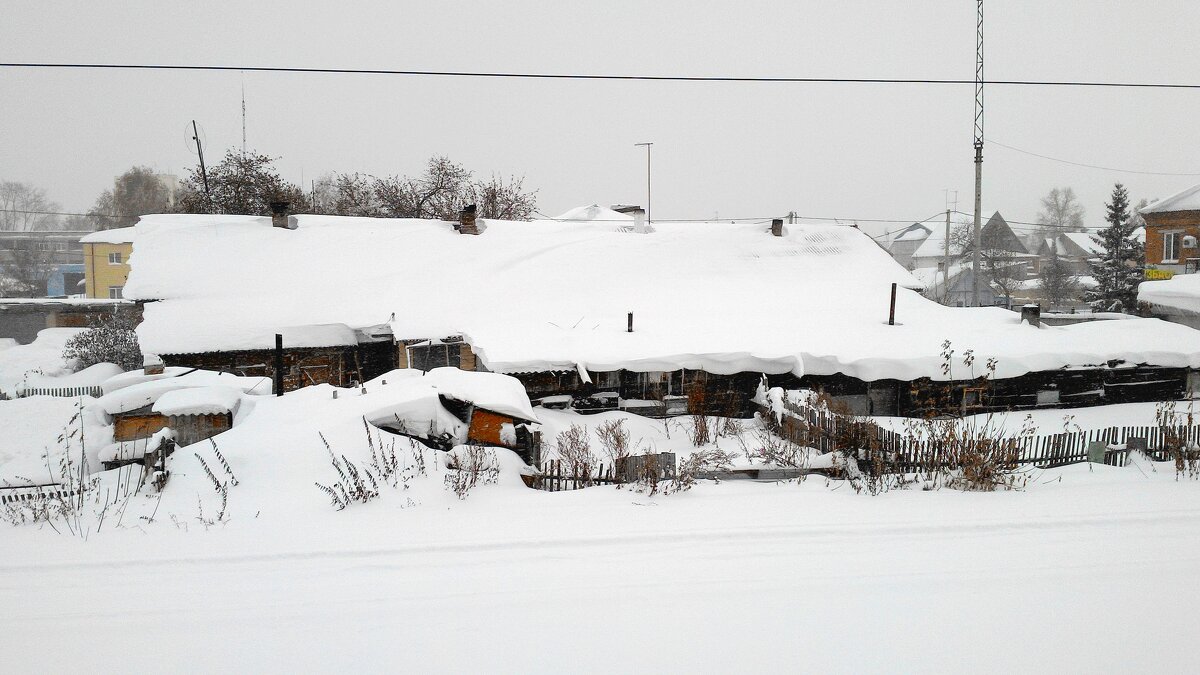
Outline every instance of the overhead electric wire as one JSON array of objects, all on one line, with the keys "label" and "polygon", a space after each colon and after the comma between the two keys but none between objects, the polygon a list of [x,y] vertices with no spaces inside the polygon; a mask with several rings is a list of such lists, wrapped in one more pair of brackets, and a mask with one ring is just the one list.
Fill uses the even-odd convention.
[{"label": "overhead electric wire", "polygon": [[[2,68],[140,70],[337,74],[529,79],[707,82],[892,84],[913,85],[976,85],[975,79],[934,78],[820,77],[753,76],[711,76],[549,73],[486,71],[450,71],[402,69],[258,66],[108,63],[47,63],[12,62],[0,64]],[[1200,89],[1200,84],[1173,83],[1080,81],[1064,80],[1015,80],[985,80],[984,85],[1131,88],[1182,89]]]},{"label": "overhead electric wire", "polygon": [[1161,176],[1178,176],[1185,177],[1200,176],[1200,172],[1194,173],[1185,173],[1142,171],[1101,166],[1067,160],[1037,153],[1001,143],[989,138],[985,142],[1013,151],[1047,160],[1079,167],[1122,173]]}]

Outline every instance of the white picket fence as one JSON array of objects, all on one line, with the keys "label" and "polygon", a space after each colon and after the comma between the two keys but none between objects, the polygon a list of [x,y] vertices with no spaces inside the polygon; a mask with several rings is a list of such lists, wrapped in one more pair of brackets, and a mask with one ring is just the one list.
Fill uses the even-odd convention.
[{"label": "white picket fence", "polygon": [[17,390],[17,398],[24,398],[34,396],[73,397],[85,396],[100,397],[102,394],[102,388],[98,385],[90,386],[64,387],[31,387]]}]

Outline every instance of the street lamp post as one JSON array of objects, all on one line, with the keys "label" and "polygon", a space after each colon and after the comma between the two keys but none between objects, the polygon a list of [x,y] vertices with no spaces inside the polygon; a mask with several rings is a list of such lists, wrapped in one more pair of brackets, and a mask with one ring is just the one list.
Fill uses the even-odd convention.
[{"label": "street lamp post", "polygon": [[651,200],[651,150],[652,142],[643,142],[641,143],[636,143],[634,147],[643,146],[646,148],[647,156],[647,195],[646,216],[647,224],[651,223],[651,208],[650,204]]}]

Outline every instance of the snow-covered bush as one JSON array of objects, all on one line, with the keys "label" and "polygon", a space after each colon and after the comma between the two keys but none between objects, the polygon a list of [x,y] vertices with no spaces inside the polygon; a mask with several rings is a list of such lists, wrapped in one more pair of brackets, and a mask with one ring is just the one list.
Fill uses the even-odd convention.
[{"label": "snow-covered bush", "polygon": [[323,434],[319,434],[329,454],[331,463],[340,480],[327,485],[315,482],[316,487],[328,496],[333,507],[341,511],[354,502],[366,503],[378,497],[382,486],[408,488],[408,483],[413,477],[426,475],[425,449],[410,438],[402,439],[407,443],[412,462],[405,460],[403,467],[396,450],[396,438],[385,440],[380,432],[369,425],[364,418],[363,422],[370,459],[369,463],[361,464],[351,461],[343,454],[335,453]]},{"label": "snow-covered bush", "polygon": [[589,433],[587,427],[573,424],[570,428],[558,434],[556,441],[558,454],[560,459],[566,467],[571,477],[586,481],[592,478],[598,462],[590,447]]},{"label": "snow-covered bush", "polygon": [[131,309],[119,309],[110,313],[101,315],[92,321],[89,329],[69,339],[64,345],[63,358],[69,362],[73,362],[78,371],[99,363],[114,363],[126,370],[132,370],[143,366],[143,357],[139,347],[135,330],[139,319]]},{"label": "snow-covered bush", "polygon": [[1180,426],[1189,427],[1195,424],[1194,402],[1189,402],[1187,410],[1181,412],[1177,410],[1178,404],[1173,401],[1159,403],[1156,407],[1156,424],[1159,428],[1162,440],[1163,448],[1175,466],[1177,479],[1181,478],[1200,479],[1200,448],[1189,443]]},{"label": "snow-covered bush", "polygon": [[458,447],[448,453],[447,466],[448,471],[444,479],[446,487],[454,492],[459,499],[465,499],[473,488],[480,484],[495,484],[499,476],[499,463],[494,451],[483,447],[471,445]]},{"label": "snow-covered bush", "polygon": [[601,423],[597,428],[597,435],[603,448],[610,462],[615,466],[620,459],[629,456],[631,451],[630,444],[630,432],[624,427],[626,419],[613,419]]}]

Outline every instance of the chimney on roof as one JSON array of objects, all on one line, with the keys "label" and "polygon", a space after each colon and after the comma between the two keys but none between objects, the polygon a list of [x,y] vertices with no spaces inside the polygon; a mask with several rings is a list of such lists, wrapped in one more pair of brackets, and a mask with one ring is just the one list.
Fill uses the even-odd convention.
[{"label": "chimney on roof", "polygon": [[771,234],[776,237],[781,237],[783,233],[783,219],[773,219],[771,223]]},{"label": "chimney on roof", "polygon": [[164,370],[164,364],[162,360],[159,356],[152,354],[146,354],[143,359],[144,367],[143,365],[144,374],[147,375],[163,374]]},{"label": "chimney on roof", "polygon": [[1040,306],[1037,304],[1027,304],[1022,306],[1021,313],[1021,322],[1028,322],[1031,326],[1038,327],[1040,324]]},{"label": "chimney on roof", "polygon": [[478,235],[480,233],[476,223],[476,214],[477,208],[475,204],[469,204],[460,211],[459,225],[456,229],[462,234]]},{"label": "chimney on roof", "polygon": [[272,227],[283,228],[289,228],[290,224],[288,213],[291,202],[284,200],[269,202],[269,207],[271,211],[272,223]]},{"label": "chimney on roof", "polygon": [[646,214],[645,210],[639,207],[631,212],[634,218],[634,222],[633,229],[635,233],[646,233]]}]

